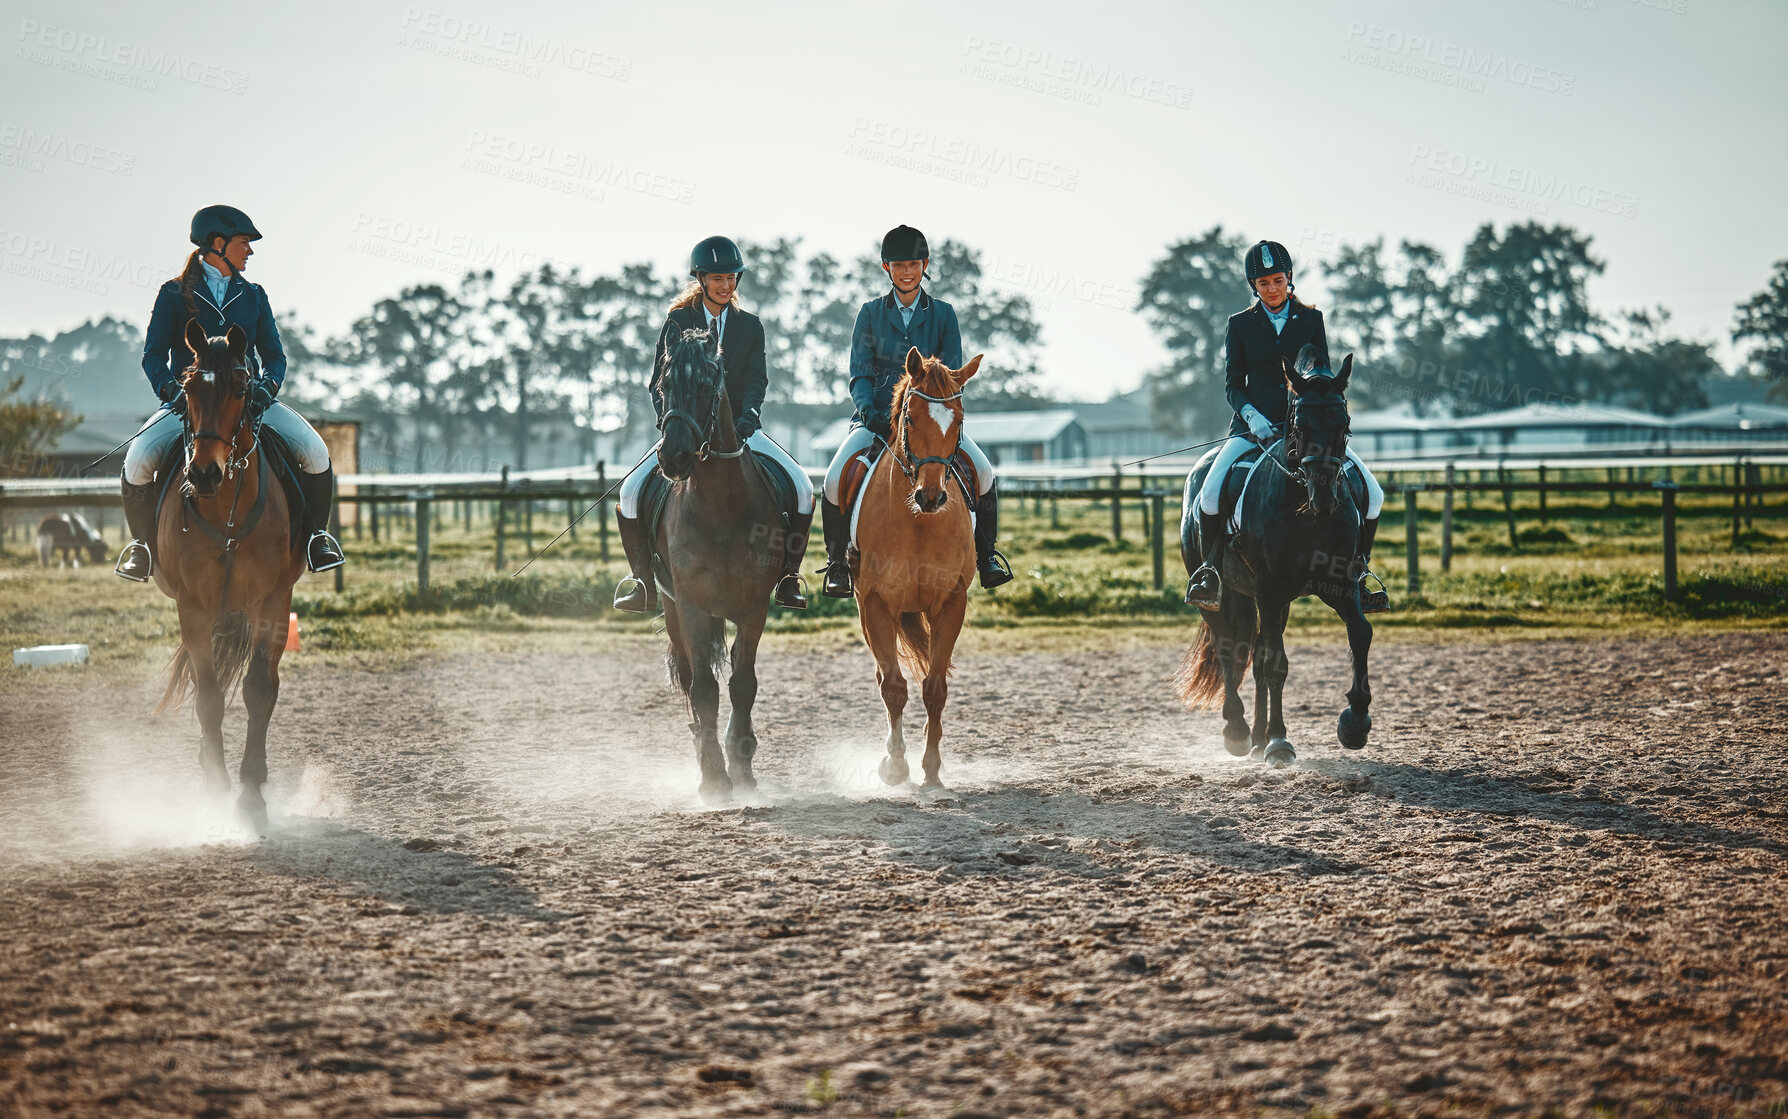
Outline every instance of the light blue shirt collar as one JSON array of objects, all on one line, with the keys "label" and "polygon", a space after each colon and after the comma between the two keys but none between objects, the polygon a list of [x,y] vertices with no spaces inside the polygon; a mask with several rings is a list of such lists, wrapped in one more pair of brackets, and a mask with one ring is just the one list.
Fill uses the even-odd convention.
[{"label": "light blue shirt collar", "polygon": [[707,305],[703,302],[702,307],[706,320],[706,324],[713,335],[717,346],[723,334],[726,314],[729,307],[724,307],[717,317],[708,310]]},{"label": "light blue shirt collar", "polygon": [[1273,326],[1276,334],[1281,334],[1288,321],[1291,309],[1291,301],[1288,296],[1277,312],[1267,308],[1263,301],[1261,305],[1263,309]]},{"label": "light blue shirt collar", "polygon": [[916,291],[910,304],[903,304],[897,291],[894,296],[896,310],[901,315],[904,327],[910,327],[911,321],[919,305],[921,295]]},{"label": "light blue shirt collar", "polygon": [[207,288],[211,294],[214,305],[221,309],[223,305],[229,281],[222,272],[201,259]]}]

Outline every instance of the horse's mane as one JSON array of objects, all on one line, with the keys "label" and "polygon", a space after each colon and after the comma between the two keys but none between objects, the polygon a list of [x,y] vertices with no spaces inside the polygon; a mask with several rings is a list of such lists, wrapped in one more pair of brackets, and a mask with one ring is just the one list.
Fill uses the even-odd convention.
[{"label": "horse's mane", "polygon": [[[660,389],[668,394],[673,385],[680,389],[687,389],[693,386],[683,384],[684,379],[691,377],[691,370],[705,371],[709,362],[713,357],[708,348],[712,339],[711,332],[705,329],[689,329],[683,331],[678,339],[666,349],[664,365],[659,374]],[[696,350],[695,361],[685,360],[685,356],[692,347]],[[724,376],[719,381],[724,392]]]},{"label": "horse's mane", "polygon": [[936,358],[927,358],[922,361],[919,376],[916,380],[909,374],[903,374],[895,389],[891,404],[890,417],[897,417],[903,414],[908,391],[915,390],[933,396],[950,396],[959,389],[948,366]]}]

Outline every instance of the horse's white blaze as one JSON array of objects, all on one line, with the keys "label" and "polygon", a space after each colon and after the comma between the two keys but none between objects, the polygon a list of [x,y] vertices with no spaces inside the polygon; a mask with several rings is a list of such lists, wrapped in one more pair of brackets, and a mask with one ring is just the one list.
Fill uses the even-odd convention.
[{"label": "horse's white blaze", "polygon": [[947,435],[951,424],[955,419],[955,413],[947,403],[935,401],[928,401],[928,410],[931,417],[938,427],[941,434]]}]

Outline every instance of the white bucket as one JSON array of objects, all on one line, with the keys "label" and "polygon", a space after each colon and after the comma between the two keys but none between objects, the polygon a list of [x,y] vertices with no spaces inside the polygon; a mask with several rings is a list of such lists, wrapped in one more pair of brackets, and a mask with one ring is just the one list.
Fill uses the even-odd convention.
[{"label": "white bucket", "polygon": [[83,664],[89,661],[89,647],[85,644],[61,644],[15,649],[13,655],[14,664],[21,666],[50,666],[66,664]]}]

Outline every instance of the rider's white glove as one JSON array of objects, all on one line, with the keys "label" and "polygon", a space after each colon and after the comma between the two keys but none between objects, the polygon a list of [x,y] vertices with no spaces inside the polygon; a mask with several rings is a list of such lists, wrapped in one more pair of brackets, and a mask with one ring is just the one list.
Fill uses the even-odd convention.
[{"label": "rider's white glove", "polygon": [[1241,416],[1256,439],[1264,443],[1272,440],[1275,436],[1275,430],[1272,424],[1256,409],[1250,405],[1244,405],[1240,411]]}]

